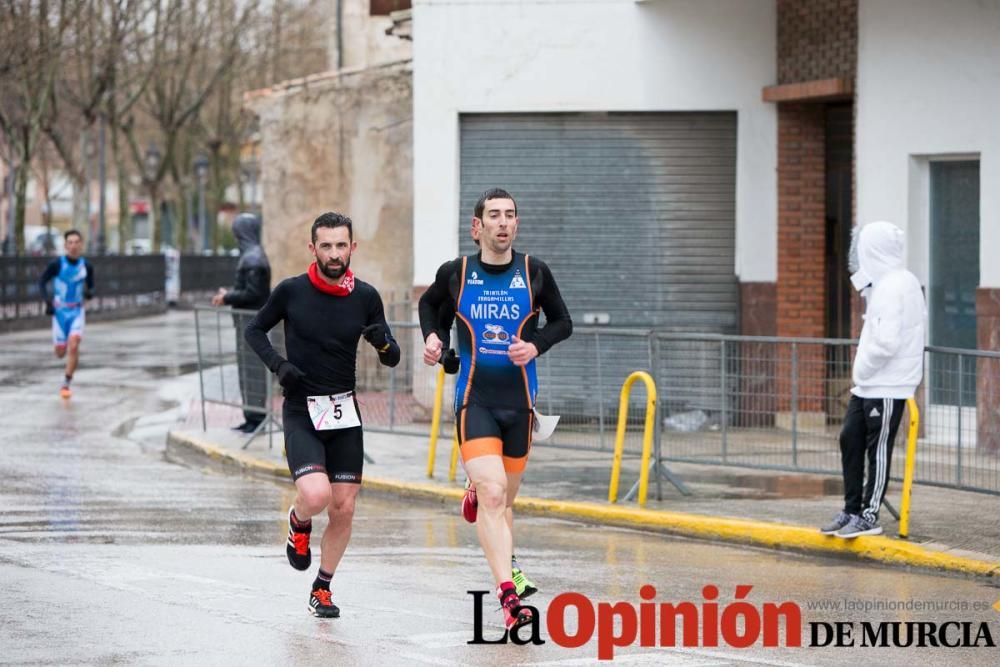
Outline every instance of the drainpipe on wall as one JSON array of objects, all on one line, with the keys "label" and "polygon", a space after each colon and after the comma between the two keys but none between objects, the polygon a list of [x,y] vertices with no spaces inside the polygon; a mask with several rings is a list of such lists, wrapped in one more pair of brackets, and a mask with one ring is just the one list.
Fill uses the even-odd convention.
[{"label": "drainpipe on wall", "polygon": [[343,66],[343,40],[342,33],[343,11],[343,0],[337,0],[336,5],[337,29],[336,41],[337,47],[337,69],[340,70]]}]

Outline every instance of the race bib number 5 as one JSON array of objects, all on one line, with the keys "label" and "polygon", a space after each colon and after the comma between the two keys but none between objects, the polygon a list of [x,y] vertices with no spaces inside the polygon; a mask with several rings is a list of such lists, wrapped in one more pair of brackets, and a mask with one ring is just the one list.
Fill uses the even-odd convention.
[{"label": "race bib number 5", "polygon": [[315,430],[331,430],[357,427],[361,425],[360,419],[353,398],[353,392],[346,392],[341,394],[333,395],[309,396],[307,400],[308,410]]}]

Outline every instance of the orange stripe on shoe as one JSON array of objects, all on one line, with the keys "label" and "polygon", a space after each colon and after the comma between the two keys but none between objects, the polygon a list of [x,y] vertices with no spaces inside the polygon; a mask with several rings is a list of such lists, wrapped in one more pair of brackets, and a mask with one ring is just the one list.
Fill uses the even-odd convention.
[{"label": "orange stripe on shoe", "polygon": [[487,455],[502,456],[503,445],[500,438],[490,437],[471,439],[460,445],[460,450],[464,461]]}]

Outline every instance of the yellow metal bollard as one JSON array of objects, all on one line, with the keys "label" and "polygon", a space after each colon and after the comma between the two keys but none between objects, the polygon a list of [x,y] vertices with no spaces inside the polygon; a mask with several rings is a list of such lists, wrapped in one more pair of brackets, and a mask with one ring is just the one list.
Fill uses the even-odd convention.
[{"label": "yellow metal bollard", "polygon": [[904,539],[908,538],[910,504],[915,462],[916,451],[919,428],[919,411],[915,400],[911,398],[906,400],[909,413],[909,425],[907,441],[907,449],[900,511],[899,532],[899,537]]},{"label": "yellow metal bollard", "polygon": [[453,433],[453,440],[449,471],[449,481],[454,482],[456,478],[458,457],[460,452],[457,430]]},{"label": "yellow metal bollard", "polygon": [[440,424],[445,378],[445,373],[443,367],[439,367],[437,375],[435,394],[432,417],[427,467],[427,477],[432,479],[435,463],[437,442],[439,437]]},{"label": "yellow metal bollard", "polygon": [[609,489],[608,501],[612,503],[617,502],[618,489],[627,418],[628,403],[632,384],[637,380],[642,379],[646,386],[647,393],[646,416],[645,420],[639,489],[637,502],[641,508],[645,506],[648,491],[649,461],[655,427],[655,420],[657,396],[655,382],[647,372],[637,371],[628,376],[623,385],[620,396],[619,411],[612,472]]}]

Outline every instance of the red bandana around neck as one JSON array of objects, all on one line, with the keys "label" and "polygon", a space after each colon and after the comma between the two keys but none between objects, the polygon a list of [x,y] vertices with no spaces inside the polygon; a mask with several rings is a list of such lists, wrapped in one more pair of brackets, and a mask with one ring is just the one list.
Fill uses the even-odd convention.
[{"label": "red bandana around neck", "polygon": [[355,284],[354,273],[348,268],[338,285],[332,285],[325,280],[320,275],[317,263],[313,262],[309,267],[308,272],[309,279],[313,286],[324,293],[336,296],[347,296],[353,291]]}]

